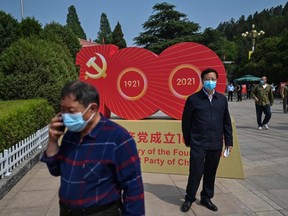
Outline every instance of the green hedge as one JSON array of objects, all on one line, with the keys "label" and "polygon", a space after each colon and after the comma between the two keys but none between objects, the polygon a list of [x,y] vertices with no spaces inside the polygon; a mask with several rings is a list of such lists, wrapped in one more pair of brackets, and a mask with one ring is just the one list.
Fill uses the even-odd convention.
[{"label": "green hedge", "polygon": [[39,129],[49,124],[51,118],[55,113],[53,108],[46,100],[42,99],[32,99],[28,100],[20,100],[4,101],[0,101],[0,152],[12,146],[34,133]]}]

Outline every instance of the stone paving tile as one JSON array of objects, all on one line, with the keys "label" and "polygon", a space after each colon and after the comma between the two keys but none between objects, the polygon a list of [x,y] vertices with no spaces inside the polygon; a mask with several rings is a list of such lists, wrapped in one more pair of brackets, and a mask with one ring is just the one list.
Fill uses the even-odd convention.
[{"label": "stone paving tile", "polygon": [[288,210],[288,189],[281,189],[275,190],[275,189],[274,190],[270,190],[266,191],[268,192],[266,196],[270,196],[268,197],[275,202],[280,206],[283,208],[287,208]]},{"label": "stone paving tile", "polygon": [[147,183],[162,184],[160,183],[166,184],[173,185],[173,182],[169,175],[165,174],[155,173],[142,173],[143,181]]},{"label": "stone paving tile", "polygon": [[244,191],[250,191],[247,188],[240,183],[241,181],[241,180],[225,179],[220,179],[222,180],[218,180],[229,192]]},{"label": "stone paving tile", "polygon": [[[222,182],[224,178],[216,178],[216,184],[215,182],[216,190],[219,188],[219,191],[222,193],[229,193],[230,192],[227,188],[226,186],[225,188],[225,186]],[[233,179],[229,179],[232,181],[233,181]]]},{"label": "stone paving tile", "polygon": [[269,211],[265,212],[257,212],[257,215],[262,216],[283,216],[283,214],[281,212],[277,211]]},{"label": "stone paving tile", "polygon": [[250,176],[246,178],[250,180],[248,181],[251,182],[259,187],[260,187],[264,190],[265,188],[266,190],[273,189],[288,189],[288,182],[286,178],[282,176],[278,175],[272,175],[267,178],[267,176]]},{"label": "stone paving tile", "polygon": [[183,201],[179,196],[170,196],[160,197],[160,198],[149,192],[145,192],[146,215],[147,216],[174,216],[179,215],[192,216],[196,215],[191,211],[186,212],[188,213],[184,213],[180,211],[180,207]]},{"label": "stone paving tile", "polygon": [[244,156],[252,161],[258,161],[267,160],[271,160],[276,157],[273,156],[275,155],[269,155],[265,153],[259,153],[258,151],[258,154],[248,155],[246,155]]},{"label": "stone paving tile", "polygon": [[193,202],[192,208],[193,212],[198,216],[220,215],[232,215],[236,214],[241,215],[246,215],[245,211],[242,209],[230,199],[228,195],[227,194],[220,194],[215,194],[214,199],[213,197],[212,201],[218,208],[218,212],[214,212],[208,209],[200,204],[200,200],[197,200],[195,204]]},{"label": "stone paving tile", "polygon": [[[46,216],[47,207],[45,206],[46,207],[29,208],[24,208],[26,209],[20,208],[6,209],[2,211],[0,211],[0,215],[7,216]],[[54,216],[56,216],[55,214]]]},{"label": "stone paving tile", "polygon": [[47,167],[45,166],[46,167],[42,167],[37,171],[39,172],[35,173],[35,174],[33,178],[50,178],[51,176],[51,174],[49,172]]},{"label": "stone paving tile", "polygon": [[245,203],[232,193],[227,193],[229,194],[226,194],[230,201],[234,203],[237,207],[243,211],[242,215],[243,214],[251,216],[253,216],[257,214],[251,210]]},{"label": "stone paving tile", "polygon": [[182,197],[185,197],[186,193],[186,189],[188,178],[188,176],[184,175],[169,175],[171,179],[179,191]]},{"label": "stone paving tile", "polygon": [[49,208],[45,216],[55,216],[59,215],[59,203],[58,196],[56,197],[55,198],[52,203],[49,207]]},{"label": "stone paving tile", "polygon": [[271,206],[276,210],[279,210],[283,208],[280,206],[270,198],[272,197],[270,196],[265,195],[267,194],[266,191],[253,191],[253,193],[259,197],[261,199],[267,203]]},{"label": "stone paving tile", "polygon": [[175,185],[158,184],[150,183],[145,183],[144,181],[144,186],[145,192],[148,192],[153,194],[158,197],[175,196],[177,196],[178,195],[180,199],[182,197],[181,194],[178,189]]},{"label": "stone paving tile", "polygon": [[279,164],[286,165],[287,167],[288,163],[288,156],[284,156],[286,157],[281,157],[272,159],[272,161],[278,163]]},{"label": "stone paving tile", "polygon": [[20,208],[27,209],[35,207],[44,206],[42,207],[49,206],[49,205],[56,196],[57,195],[57,191],[53,190],[46,190],[45,193],[39,193],[39,191],[35,191],[21,192],[17,193],[9,203],[7,203],[7,205],[5,208],[5,210],[9,209],[13,209]]},{"label": "stone paving tile", "polygon": [[18,193],[14,191],[9,191],[5,196],[5,197],[0,200],[0,210],[6,208],[7,204],[12,201],[13,201],[14,196]]},{"label": "stone paving tile", "polygon": [[279,211],[283,214],[283,215],[288,216],[288,208],[287,209],[283,209]]},{"label": "stone paving tile", "polygon": [[248,158],[248,156],[254,156],[258,154],[258,150],[256,148],[252,147],[242,147],[241,145],[241,154]]},{"label": "stone paving tile", "polygon": [[12,188],[10,192],[13,191],[17,192],[18,191],[22,190],[23,186],[24,188],[25,186],[32,178],[35,174],[37,169],[35,170],[33,169],[31,170],[18,181],[20,182],[16,182],[18,183]]},{"label": "stone paving tile", "polygon": [[285,156],[287,157],[287,152],[283,151],[282,146],[280,147],[276,147],[272,146],[274,147],[268,147],[264,149],[261,149],[262,153],[263,152],[271,155],[282,156],[280,155]]},{"label": "stone paving tile", "polygon": [[254,161],[251,165],[250,163],[250,167],[258,168],[261,167],[266,167],[270,166],[277,165],[277,163],[272,161],[266,160],[257,160],[259,161]]},{"label": "stone paving tile", "polygon": [[51,177],[53,178],[34,178],[32,179],[28,182],[26,184],[22,189],[22,191],[26,191],[41,190],[58,190],[58,189],[60,185],[60,179],[55,177]]},{"label": "stone paving tile", "polygon": [[279,165],[275,168],[273,168],[274,172],[275,172],[280,175],[286,178],[287,180],[288,176],[288,170],[287,166],[283,165]]},{"label": "stone paving tile", "polygon": [[[246,176],[266,176],[267,178],[267,175],[272,176],[276,176],[281,174],[277,173],[275,169],[278,169],[276,168],[273,169],[274,166],[275,168],[275,165],[272,165],[268,167],[259,167],[256,169],[252,167],[247,167],[245,168],[245,172]],[[276,166],[278,166],[277,164]]]},{"label": "stone paving tile", "polygon": [[273,207],[261,199],[252,192],[248,191],[249,192],[234,192],[233,194],[237,197],[247,206],[253,211],[255,212],[260,211],[270,211],[274,210]]}]

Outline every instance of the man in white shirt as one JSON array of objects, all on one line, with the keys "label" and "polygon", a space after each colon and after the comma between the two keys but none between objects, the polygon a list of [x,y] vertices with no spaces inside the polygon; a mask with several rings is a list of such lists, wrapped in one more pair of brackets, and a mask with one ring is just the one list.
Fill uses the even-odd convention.
[{"label": "man in white shirt", "polygon": [[231,97],[231,101],[233,101],[233,97],[234,87],[232,83],[231,83],[227,86],[228,96],[228,102]]}]

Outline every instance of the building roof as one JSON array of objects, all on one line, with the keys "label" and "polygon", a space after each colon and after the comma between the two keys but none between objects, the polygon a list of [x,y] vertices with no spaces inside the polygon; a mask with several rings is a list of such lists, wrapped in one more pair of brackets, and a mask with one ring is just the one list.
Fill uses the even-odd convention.
[{"label": "building roof", "polygon": [[79,38],[78,39],[82,47],[92,46],[96,46],[101,44],[96,43],[91,41],[91,38],[89,41]]}]

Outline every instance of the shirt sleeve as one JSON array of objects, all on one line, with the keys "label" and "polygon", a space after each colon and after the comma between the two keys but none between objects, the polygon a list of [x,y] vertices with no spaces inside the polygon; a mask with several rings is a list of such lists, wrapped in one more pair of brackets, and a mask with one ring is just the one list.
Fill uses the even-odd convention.
[{"label": "shirt sleeve", "polygon": [[123,203],[122,216],[138,216],[145,215],[144,194],[143,180],[142,179],[140,164],[140,159],[137,151],[136,144],[133,138],[127,133],[124,140],[123,139],[120,145],[116,147],[115,152],[115,157],[117,166],[116,168],[117,178],[121,188],[123,191]]},{"label": "shirt sleeve", "polygon": [[274,102],[274,97],[273,93],[272,88],[270,88],[269,95],[268,96],[270,104],[271,106]]},{"label": "shirt sleeve", "polygon": [[55,176],[59,176],[61,175],[60,162],[58,158],[58,155],[59,153],[51,157],[48,157],[46,153],[46,151],[44,151],[40,158],[40,161],[44,162],[44,164],[45,162],[51,175]]},{"label": "shirt sleeve", "polygon": [[258,96],[256,94],[257,92],[257,86],[255,86],[252,90],[251,94],[254,99]]},{"label": "shirt sleeve", "polygon": [[226,103],[225,107],[224,120],[223,125],[224,123],[224,136],[225,146],[233,146],[233,131],[232,126],[231,119],[228,107],[228,102],[226,98],[224,99],[226,100],[225,103]]},{"label": "shirt sleeve", "polygon": [[192,112],[193,112],[192,108],[192,104],[189,96],[185,104],[182,116],[182,131],[185,144],[188,147],[190,147],[190,130],[191,124]]}]

